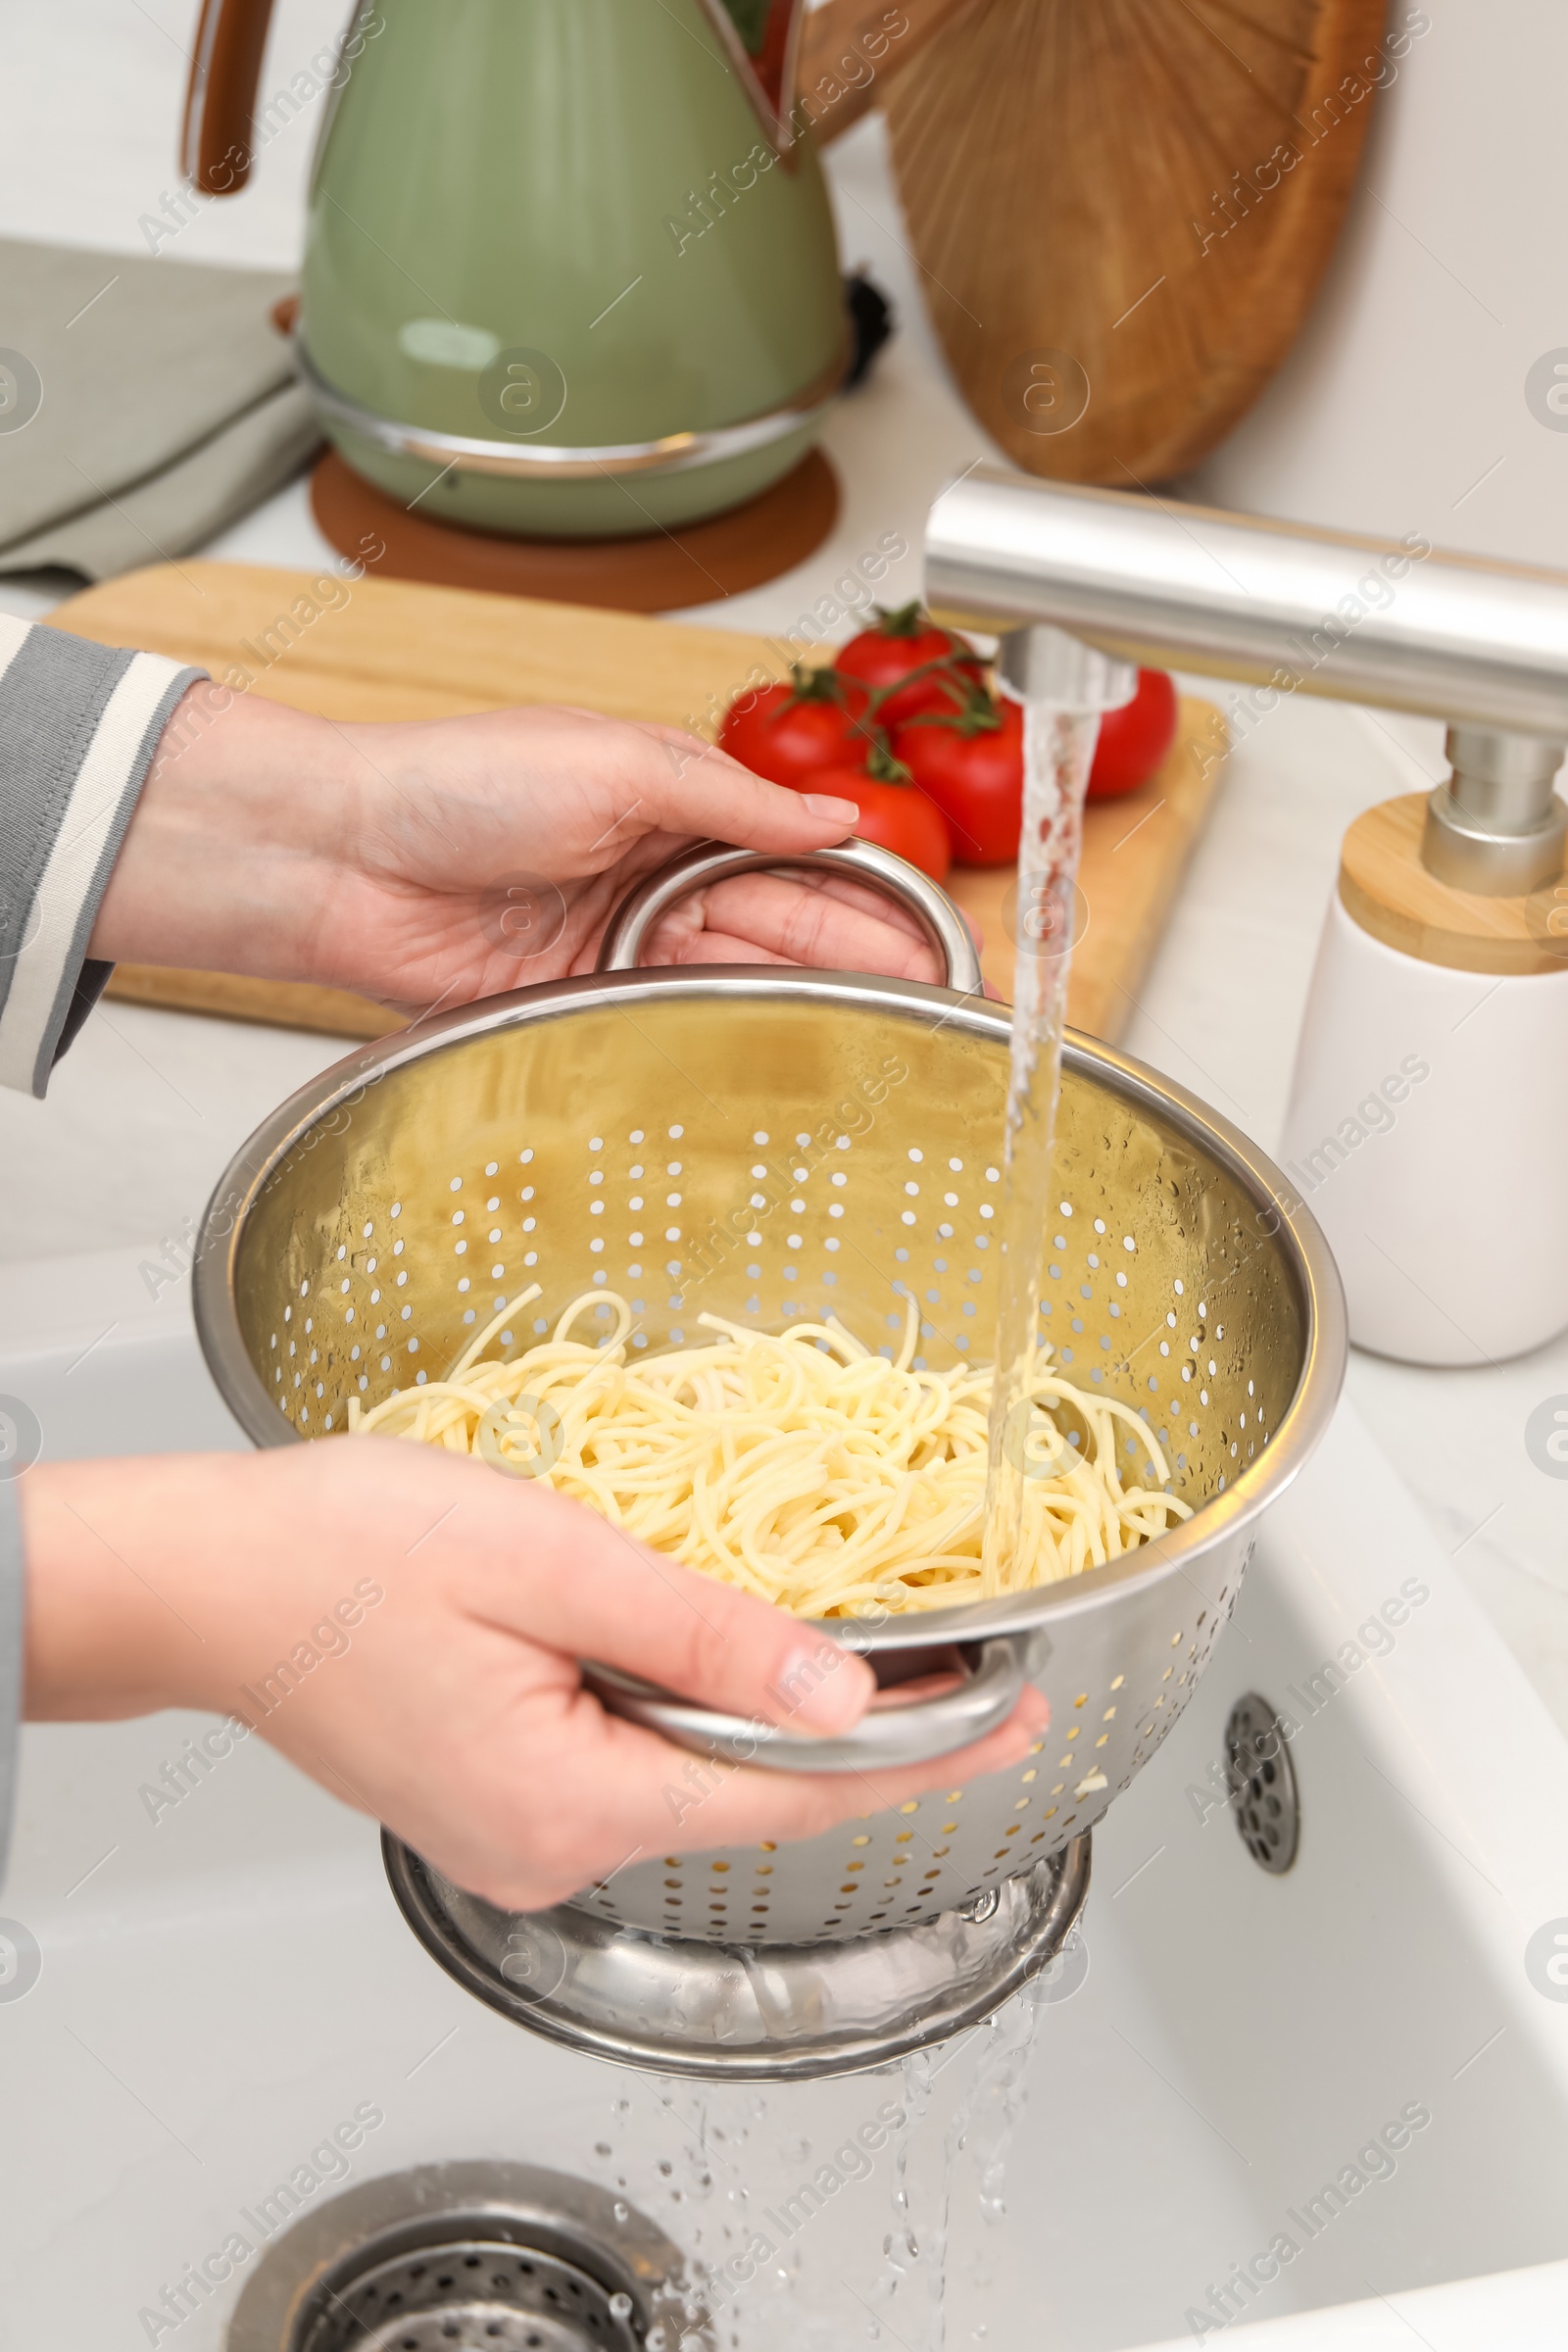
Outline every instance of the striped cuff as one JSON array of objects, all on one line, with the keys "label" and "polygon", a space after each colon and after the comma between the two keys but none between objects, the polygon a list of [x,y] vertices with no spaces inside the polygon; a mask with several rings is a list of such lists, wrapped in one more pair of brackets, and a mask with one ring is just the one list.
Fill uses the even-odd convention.
[{"label": "striped cuff", "polygon": [[43,1097],[52,1063],[78,1027],[107,977],[109,966],[85,964],[86,948],[105,888],[163,730],[181,696],[207,672],[156,655],[110,648],[0,614],[0,1084]]}]

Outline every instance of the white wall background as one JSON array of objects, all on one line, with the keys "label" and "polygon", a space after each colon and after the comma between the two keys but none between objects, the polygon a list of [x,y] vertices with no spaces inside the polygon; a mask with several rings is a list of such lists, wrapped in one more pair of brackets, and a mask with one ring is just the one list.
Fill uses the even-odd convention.
[{"label": "white wall background", "polygon": [[[146,253],[137,219],[179,185],[178,149],[189,60],[200,11],[196,0],[0,0],[0,234]],[[308,107],[269,145],[244,194],[213,203],[163,252],[182,259],[290,268],[298,259],[305,186],[320,107]],[[351,0],[277,0],[262,76],[263,100],[286,86],[313,55],[337,40],[351,12]]]},{"label": "white wall background", "polygon": [[[1381,92],[1346,231],[1306,328],[1264,398],[1188,485],[1208,502],[1388,536],[1419,528],[1437,544],[1568,569],[1568,433],[1544,426],[1525,404],[1525,376],[1540,355],[1568,344],[1568,9],[1561,0],[1424,0],[1432,29],[1413,41],[1393,87]],[[1396,0],[1390,24],[1403,19],[1407,0]]]}]

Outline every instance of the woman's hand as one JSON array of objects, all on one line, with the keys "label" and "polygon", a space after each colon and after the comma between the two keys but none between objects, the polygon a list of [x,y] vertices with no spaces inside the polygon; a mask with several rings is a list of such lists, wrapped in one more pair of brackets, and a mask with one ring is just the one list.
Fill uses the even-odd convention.
[{"label": "woman's hand", "polygon": [[[542,706],[407,724],[337,724],[245,695],[201,725],[213,688],[197,686],[175,710],[106,891],[88,953],[96,956],[187,965],[351,988],[411,1012],[592,969],[608,914],[637,880],[699,838],[780,852],[810,852],[844,839],[857,819],[852,803],[802,796],[758,778],[716,749],[674,729]],[[674,908],[650,940],[648,961],[788,962],[936,979],[935,956],[913,920],[879,896],[839,879],[757,873],[720,884]]]},{"label": "woman's hand", "polygon": [[813,1835],[848,1818],[1017,1762],[1045,1731],[1046,1702],[1029,1687],[1008,1724],[982,1741],[922,1767],[837,1776],[797,1776],[710,1765],[606,1711],[581,1683],[579,1657],[619,1666],[724,1710],[819,1735],[846,1731],[862,1715],[874,1686],[867,1666],[782,1612],[651,1552],[568,1499],[496,1476],[482,1464],[394,1440],[333,1440],[255,1456],[217,1455],[40,1465],[21,1485],[29,1571],[26,1712],[41,1719],[112,1718],[178,1704],[239,1717],[337,1796],[382,1821],[447,1877],[508,1910],[540,1909],[649,1855]]}]

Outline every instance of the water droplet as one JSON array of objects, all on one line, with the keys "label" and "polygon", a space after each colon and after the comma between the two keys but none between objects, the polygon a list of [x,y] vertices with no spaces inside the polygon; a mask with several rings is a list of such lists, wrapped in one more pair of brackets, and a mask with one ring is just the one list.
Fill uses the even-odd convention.
[{"label": "water droplet", "polygon": [[634,2309],[633,2299],[626,2292],[618,2292],[612,2295],[609,2300],[609,2309],[612,2316],[618,2321],[624,2322],[630,2318]]},{"label": "water droplet", "polygon": [[612,2209],[614,2218],[617,2223],[623,2225],[630,2219],[630,2206],[623,2200],[616,2199]]}]

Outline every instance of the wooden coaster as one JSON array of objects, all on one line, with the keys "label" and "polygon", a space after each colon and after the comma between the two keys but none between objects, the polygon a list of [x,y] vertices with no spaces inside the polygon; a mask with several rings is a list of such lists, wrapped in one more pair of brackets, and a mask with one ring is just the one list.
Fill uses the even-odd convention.
[{"label": "wooden coaster", "polygon": [[453,526],[408,510],[356,473],[334,449],[320,458],[312,476],[311,503],[318,523],[331,544],[344,554],[359,556],[368,530],[378,534],[387,548],[377,566],[379,574],[438,585],[651,613],[703,605],[766,583],[807,560],[832,532],[841,505],[837,477],[825,455],[813,448],[792,471],[759,497],[724,514],[676,530],[625,538],[564,541],[494,535]]}]

